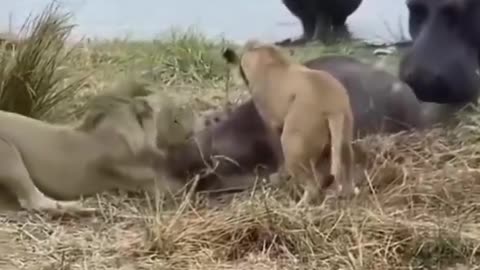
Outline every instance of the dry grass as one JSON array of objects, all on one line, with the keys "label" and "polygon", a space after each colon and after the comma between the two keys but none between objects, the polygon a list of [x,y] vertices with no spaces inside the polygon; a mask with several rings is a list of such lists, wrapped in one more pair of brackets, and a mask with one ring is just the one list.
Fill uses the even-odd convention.
[{"label": "dry grass", "polygon": [[[0,269],[230,269],[449,269],[473,269],[480,264],[477,249],[480,245],[479,208],[480,196],[480,148],[476,144],[480,135],[480,112],[463,115],[463,122],[456,127],[439,127],[429,131],[388,136],[373,136],[360,141],[367,149],[370,162],[366,169],[362,193],[353,201],[328,201],[325,205],[298,210],[282,190],[272,190],[265,186],[251,193],[239,194],[216,209],[200,200],[181,202],[177,205],[152,204],[141,194],[111,192],[87,199],[87,203],[101,208],[101,214],[89,217],[56,217],[35,213],[12,213],[0,215]],[[174,94],[179,100],[188,101],[196,108],[220,104],[224,95],[225,67],[220,57],[219,43],[207,40],[198,34],[172,34],[169,39],[146,42],[111,41],[72,47],[70,53],[55,58],[41,49],[35,53],[41,59],[32,64],[37,73],[17,71],[24,79],[17,90],[27,94],[25,85],[50,85],[54,89],[65,89],[65,83],[89,76],[74,92],[75,100],[62,101],[61,105],[67,107],[82,104],[84,98],[103,91],[127,75],[144,79],[157,88]],[[344,44],[336,47],[299,49],[296,55],[301,59],[308,58],[319,51],[366,55],[365,51],[359,52],[354,45]],[[8,66],[19,66],[20,55],[34,52],[36,48],[64,48],[60,43],[36,40],[41,47],[21,47],[8,65],[0,64],[3,70]],[[45,110],[24,109],[24,102],[15,101],[12,110],[41,115],[47,114]],[[14,75],[1,75],[3,90],[7,82],[14,81]],[[45,82],[38,81],[38,74],[49,74]],[[240,96],[245,93],[236,87],[232,89],[233,94]],[[23,95],[16,93],[12,100],[17,100]],[[60,41],[68,34],[65,27]],[[59,69],[44,59],[51,59]],[[457,263],[467,266],[455,268]]]},{"label": "dry grass", "polygon": [[444,269],[457,263],[475,265],[479,263],[477,248],[480,243],[480,233],[478,208],[480,199],[480,170],[476,169],[480,160],[480,148],[476,146],[480,133],[477,127],[480,123],[480,118],[471,116],[455,129],[450,130],[440,127],[427,132],[370,137],[360,141],[367,149],[371,162],[366,171],[367,176],[360,196],[353,201],[328,201],[325,205],[297,210],[282,191],[262,188],[251,194],[242,194],[220,208],[207,207],[199,201],[186,201],[175,207],[151,207],[142,196],[129,194],[105,194],[88,202],[102,208],[102,215],[80,219],[56,218],[35,214],[18,214],[3,218],[4,224],[0,230],[8,231],[18,239],[10,239],[18,245],[19,253],[8,256],[19,266],[22,262],[31,269],[118,269],[121,265],[127,269],[268,269],[407,269]]}]

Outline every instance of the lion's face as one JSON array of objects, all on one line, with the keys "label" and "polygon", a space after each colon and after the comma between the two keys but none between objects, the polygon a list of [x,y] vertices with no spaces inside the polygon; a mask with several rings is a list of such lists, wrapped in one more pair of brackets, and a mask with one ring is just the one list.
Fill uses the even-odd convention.
[{"label": "lion's face", "polygon": [[181,143],[185,141],[193,133],[194,121],[194,113],[191,107],[176,104],[173,99],[163,94],[156,94],[148,96],[148,99],[153,100],[151,104],[154,108],[154,112],[156,115],[156,123],[158,132],[157,137],[157,145],[160,147],[164,147]]}]

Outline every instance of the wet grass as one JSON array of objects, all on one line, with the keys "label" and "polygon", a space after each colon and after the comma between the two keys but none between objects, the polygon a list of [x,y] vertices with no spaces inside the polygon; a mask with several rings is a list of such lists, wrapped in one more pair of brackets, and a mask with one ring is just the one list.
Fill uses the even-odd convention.
[{"label": "wet grass", "polygon": [[[453,129],[438,128],[425,132],[368,137],[359,142],[368,148],[369,163],[365,171],[365,181],[360,196],[352,201],[329,201],[324,205],[297,211],[284,191],[262,188],[249,194],[241,194],[221,208],[213,209],[196,200],[186,200],[174,207],[152,207],[142,194],[111,192],[87,199],[88,203],[101,209],[101,214],[85,218],[57,218],[35,213],[1,214],[0,219],[0,269],[292,269],[447,269],[458,264],[470,266],[463,269],[474,269],[479,263],[480,229],[479,225],[480,172],[477,168],[480,161],[480,150],[478,146],[480,113],[465,115],[463,122]],[[199,110],[221,105],[225,98],[225,65],[220,57],[225,41],[207,39],[197,32],[172,32],[161,39],[149,42],[135,42],[124,40],[85,42],[72,47],[64,42],[69,32],[67,21],[44,16],[40,23],[33,24],[31,38],[16,51],[2,50],[0,77],[2,93],[0,100],[1,108],[52,121],[64,121],[76,117],[68,112],[73,108],[80,109],[88,98],[107,89],[126,76],[138,78]],[[324,54],[336,53],[353,55],[371,63],[378,61],[370,49],[357,44],[340,44],[328,47],[316,45],[296,49],[295,57],[304,60]],[[231,86],[230,102],[247,96],[240,82]],[[386,65],[393,70],[398,57],[394,55],[386,57]],[[51,53],[58,50],[69,53]]]}]

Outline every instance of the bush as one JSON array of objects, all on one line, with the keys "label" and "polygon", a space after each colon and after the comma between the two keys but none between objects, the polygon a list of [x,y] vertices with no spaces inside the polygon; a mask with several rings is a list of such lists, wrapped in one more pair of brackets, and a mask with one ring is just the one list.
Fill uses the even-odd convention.
[{"label": "bush", "polygon": [[83,83],[83,79],[79,79],[68,82],[68,75],[60,71],[73,49],[66,49],[66,41],[74,25],[68,24],[69,14],[58,15],[59,7],[53,3],[47,6],[38,16],[28,18],[20,31],[20,42],[15,50],[2,50],[0,56],[0,109],[21,114],[29,117],[45,119],[53,117],[52,113],[58,104],[69,102]]}]

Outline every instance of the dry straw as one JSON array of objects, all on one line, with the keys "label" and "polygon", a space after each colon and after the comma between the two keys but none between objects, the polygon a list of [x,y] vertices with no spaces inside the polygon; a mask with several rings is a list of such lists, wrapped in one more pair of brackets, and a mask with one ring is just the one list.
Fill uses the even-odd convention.
[{"label": "dry straw", "polygon": [[479,118],[475,116],[464,116],[463,123],[453,129],[439,127],[429,131],[383,136],[372,136],[358,142],[366,148],[369,162],[362,194],[353,201],[329,201],[326,205],[298,210],[282,191],[270,192],[261,189],[252,197],[235,200],[223,208],[215,210],[193,207],[180,214],[165,211],[148,223],[149,232],[145,247],[159,259],[167,261],[175,268],[180,269],[194,265],[210,266],[223,263],[243,261],[251,255],[266,256],[275,265],[284,269],[291,269],[302,266],[306,269],[380,269],[401,269],[429,267],[433,266],[478,263],[477,250],[480,243],[480,228],[477,223],[480,219],[477,209],[480,196],[478,163],[480,156],[480,148],[475,146],[480,134],[478,130]]},{"label": "dry straw", "polygon": [[480,135],[477,127],[480,122],[477,112],[463,117],[463,122],[454,128],[438,127],[429,131],[383,136],[372,136],[359,141],[367,151],[368,161],[361,195],[352,201],[329,201],[324,205],[297,210],[282,190],[271,190],[262,186],[256,192],[239,195],[219,208],[207,207],[198,200],[186,200],[178,207],[148,207],[142,197],[123,195],[119,196],[105,195],[95,202],[102,210],[102,216],[79,220],[53,219],[43,216],[30,216],[25,220],[17,219],[8,223],[8,229],[16,224],[22,228],[23,245],[32,251],[29,258],[16,256],[17,261],[27,260],[30,266],[35,259],[54,269],[60,265],[70,265],[71,269],[118,269],[120,264],[128,269],[450,269],[457,269],[457,262],[473,270],[478,263],[478,248],[480,244],[480,215],[478,211],[480,196],[478,163],[480,159],[480,149],[476,144]]},{"label": "dry straw", "polygon": [[[89,199],[88,203],[100,208],[101,215],[80,219],[51,217],[39,214],[0,215],[0,269],[210,269],[377,269],[475,269],[480,264],[478,250],[480,243],[480,180],[479,113],[475,111],[461,116],[462,122],[454,127],[439,127],[421,132],[405,133],[388,136],[372,136],[358,141],[366,151],[367,163],[361,195],[352,201],[329,201],[324,205],[298,210],[283,190],[273,190],[263,186],[254,192],[241,194],[219,207],[208,207],[198,200],[186,200],[176,207],[162,206],[163,200],[151,207],[145,197],[135,193],[105,194]],[[15,52],[2,51],[0,66],[0,108],[40,117],[53,114],[52,108],[62,102],[62,97],[69,97],[81,83],[68,80],[58,71],[68,54],[56,53],[65,49],[64,42],[70,28],[64,25],[66,21],[52,15],[56,9],[51,6],[30,25],[30,32]],[[177,61],[173,53],[168,60]],[[186,41],[182,48],[189,47]],[[467,266],[461,268],[457,263]]]}]

